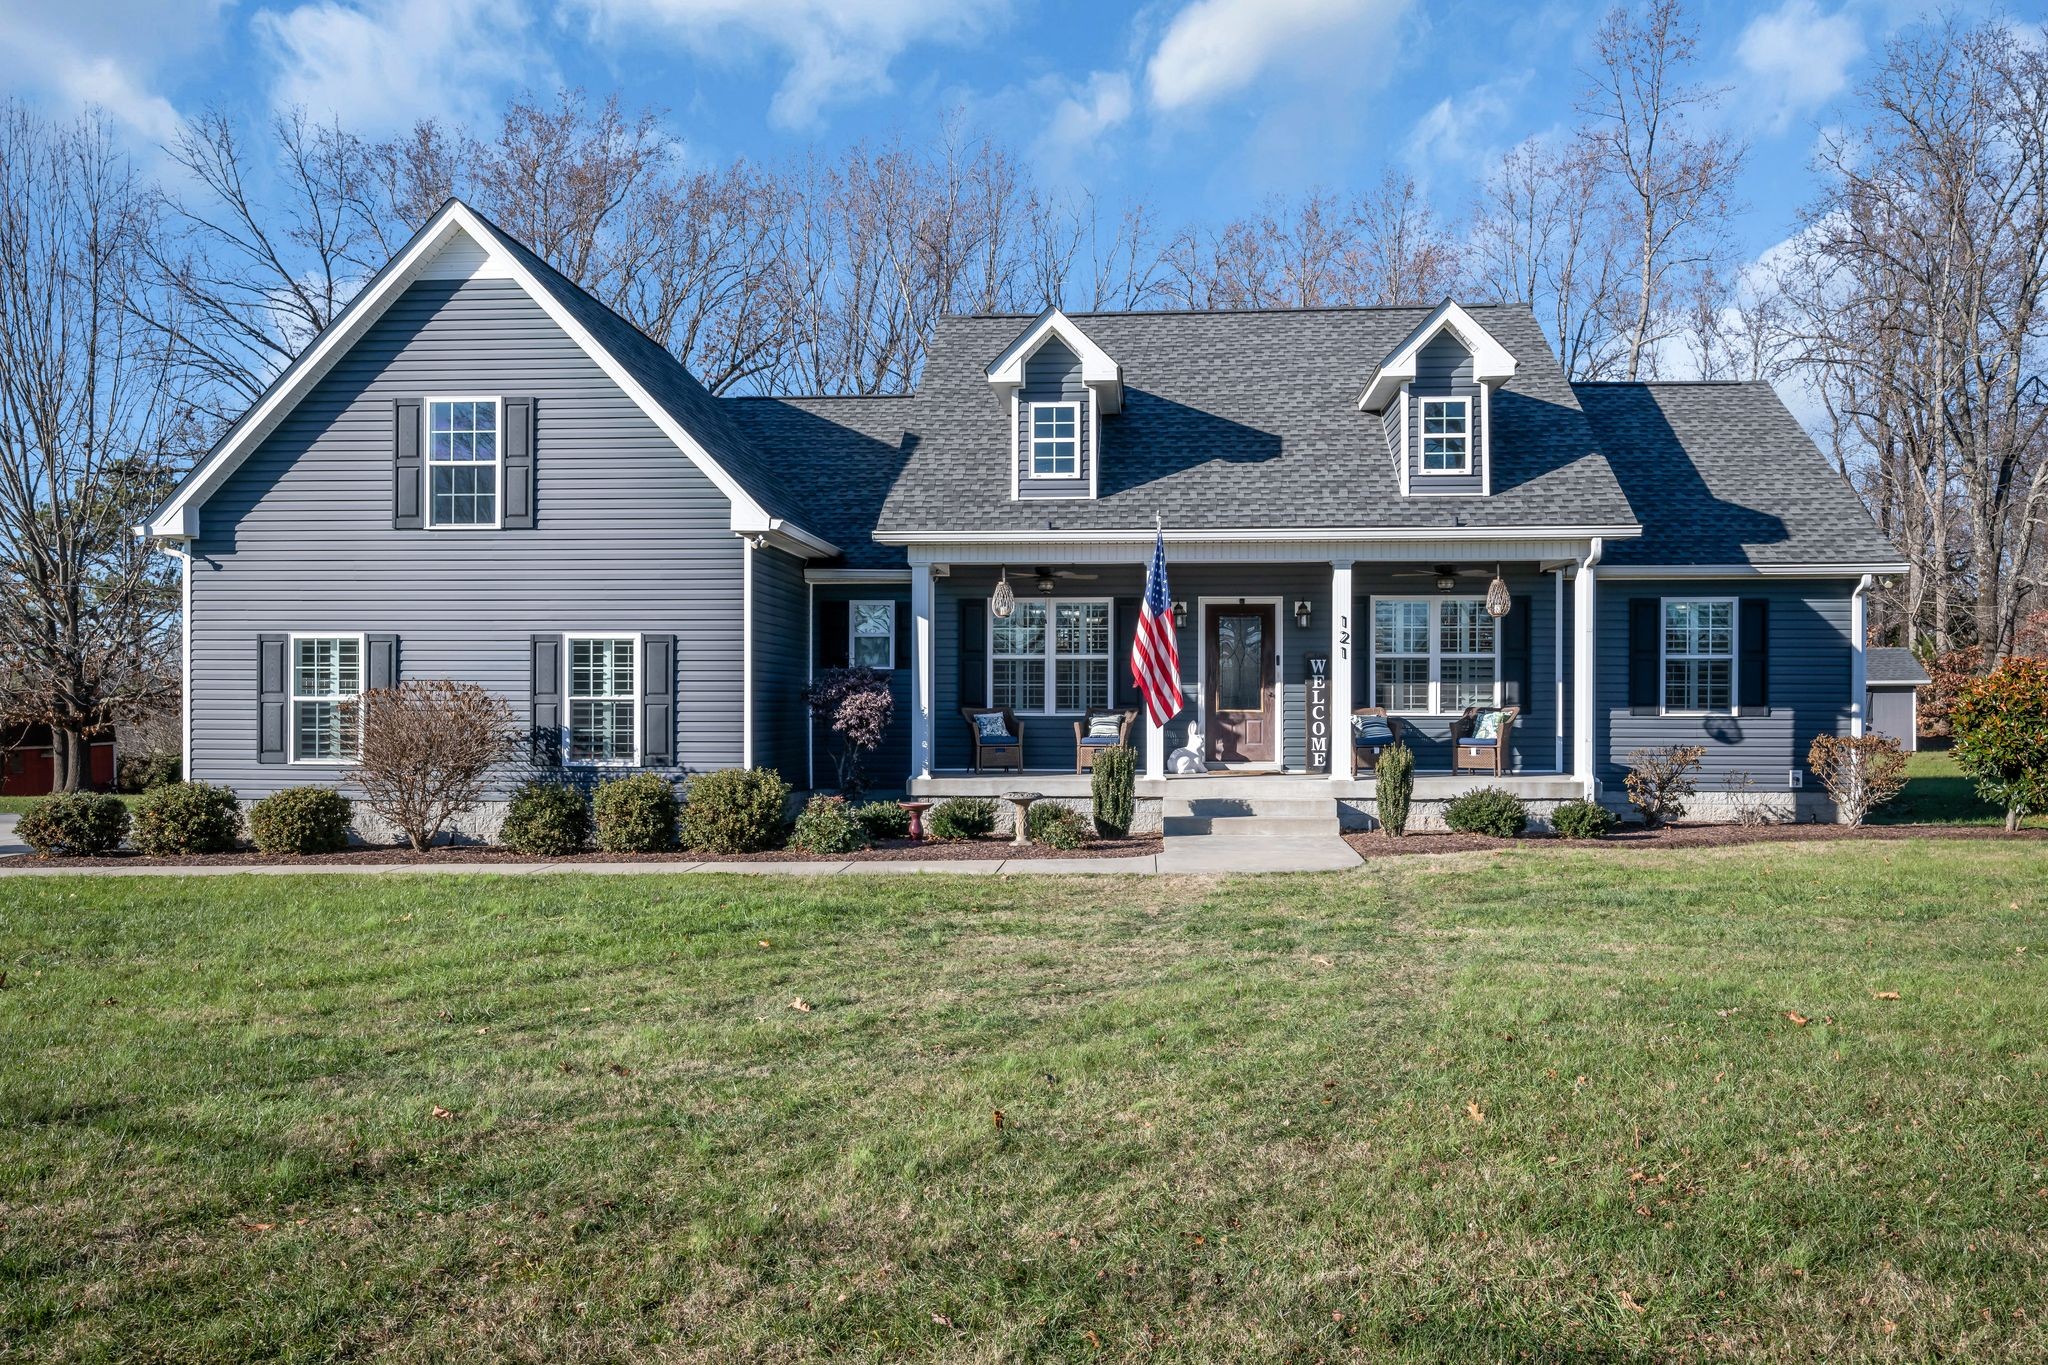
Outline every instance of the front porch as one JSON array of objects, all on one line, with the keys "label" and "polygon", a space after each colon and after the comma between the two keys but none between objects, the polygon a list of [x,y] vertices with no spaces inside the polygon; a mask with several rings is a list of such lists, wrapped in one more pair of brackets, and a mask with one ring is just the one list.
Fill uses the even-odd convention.
[{"label": "front porch", "polygon": [[[1270,772],[1262,773],[1221,773],[1139,776],[1135,789],[1139,799],[1218,800],[1267,798],[1280,799],[1375,799],[1376,783],[1368,776],[1333,781],[1323,774]],[[1071,800],[1091,797],[1091,775],[1067,770],[1028,769],[1022,772],[942,771],[911,779],[908,795],[919,798],[998,797],[1010,792],[1029,791],[1051,799]],[[1513,774],[1497,778],[1482,774],[1416,773],[1412,798],[1418,802],[1443,802],[1480,786],[1499,786],[1531,802],[1572,800],[1582,792],[1571,776]]]}]

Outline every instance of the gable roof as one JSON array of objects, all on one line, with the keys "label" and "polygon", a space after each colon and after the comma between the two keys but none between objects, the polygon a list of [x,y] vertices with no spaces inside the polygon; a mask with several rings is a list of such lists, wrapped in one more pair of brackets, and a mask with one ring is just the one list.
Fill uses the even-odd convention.
[{"label": "gable roof", "polygon": [[1908,686],[1928,685],[1931,679],[1910,649],[1896,647],[1872,647],[1865,650],[1866,684],[1873,685]]},{"label": "gable roof", "polygon": [[459,199],[449,199],[435,213],[194,466],[139,530],[145,535],[181,539],[197,535],[201,505],[438,254],[464,236],[484,248],[495,266],[514,279],[730,499],[735,532],[780,535],[801,553],[829,556],[837,547],[805,530],[792,515],[794,500],[716,400],[668,352]]},{"label": "gable roof", "polygon": [[[1378,412],[1389,404],[1401,386],[1416,379],[1418,357],[1431,340],[1449,330],[1473,357],[1473,381],[1483,384],[1499,384],[1515,377],[1517,356],[1497,340],[1472,314],[1451,299],[1445,299],[1384,357],[1374,369],[1357,401],[1360,409]],[[1545,356],[1551,353],[1546,340],[1539,347]]]},{"label": "gable roof", "polygon": [[1767,382],[1675,382],[1581,383],[1573,388],[1644,532],[1639,540],[1612,545],[1602,561],[1609,565],[1707,566],[1752,568],[1828,568],[1848,572],[1903,572],[1905,566],[1856,498]]},{"label": "gable roof", "polygon": [[1122,372],[1118,363],[1057,307],[1048,307],[1031,320],[1022,333],[987,366],[985,373],[990,383],[1008,391],[1024,385],[1026,364],[1037,351],[1055,337],[1062,341],[1081,363],[1082,381],[1096,395],[1102,415],[1114,415],[1121,410],[1123,397]]}]

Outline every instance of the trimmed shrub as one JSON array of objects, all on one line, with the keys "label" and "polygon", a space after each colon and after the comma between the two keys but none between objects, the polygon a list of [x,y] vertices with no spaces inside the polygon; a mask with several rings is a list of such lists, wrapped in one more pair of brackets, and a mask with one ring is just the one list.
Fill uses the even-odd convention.
[{"label": "trimmed shrub", "polygon": [[867,803],[855,808],[854,815],[861,823],[870,841],[907,838],[910,827],[910,812],[893,802],[876,801]]},{"label": "trimmed shrub", "polygon": [[1082,846],[1091,836],[1090,821],[1073,808],[1054,802],[1037,802],[1029,808],[1026,819],[1026,834],[1031,841],[1054,849],[1069,850]]},{"label": "trimmed shrub", "polygon": [[961,840],[984,837],[994,832],[996,821],[996,807],[993,799],[960,797],[939,803],[925,817],[925,827],[930,838],[943,841]]},{"label": "trimmed shrub", "polygon": [[1103,749],[1095,755],[1091,787],[1094,822],[1097,830],[1106,838],[1122,838],[1130,832],[1135,813],[1136,751],[1128,745]]},{"label": "trimmed shrub", "polygon": [[1498,838],[1516,838],[1524,832],[1528,823],[1527,809],[1518,797],[1502,788],[1484,787],[1463,794],[1447,803],[1444,813],[1445,824],[1453,831],[1486,835]]},{"label": "trimmed shrub", "polygon": [[233,789],[201,782],[184,782],[158,786],[142,796],[132,810],[131,838],[138,851],[150,856],[179,856],[230,852],[237,846],[243,818]]},{"label": "trimmed shrub", "polygon": [[781,846],[785,814],[792,788],[771,768],[721,770],[691,778],[681,819],[681,836],[684,847],[715,853],[749,853]]},{"label": "trimmed shrub", "polygon": [[584,851],[593,833],[590,806],[581,790],[564,782],[532,779],[522,783],[512,794],[499,837],[500,843],[518,853],[543,857],[566,856]]},{"label": "trimmed shrub", "polygon": [[679,802],[672,782],[656,772],[642,772],[599,783],[591,803],[597,847],[607,852],[664,852],[677,848]]},{"label": "trimmed shrub", "polygon": [[97,856],[116,851],[129,832],[130,818],[128,807],[112,794],[84,792],[50,796],[35,803],[20,819],[15,833],[38,855]]},{"label": "trimmed shrub", "polygon": [[1404,836],[1410,814],[1414,779],[1414,754],[1404,743],[1397,741],[1381,751],[1374,770],[1377,816],[1383,832],[1390,837]]},{"label": "trimmed shrub", "polygon": [[1821,734],[1811,744],[1807,762],[1835,804],[1842,822],[1852,827],[1861,825],[1871,810],[1897,796],[1907,781],[1907,759],[1898,740],[1885,736],[1840,737]]},{"label": "trimmed shrub", "polygon": [[1694,778],[1703,766],[1705,747],[1697,745],[1675,745],[1661,748],[1633,750],[1628,757],[1630,769],[1624,780],[1629,801],[1642,812],[1647,827],[1654,829],[1684,816],[1687,799],[1696,793]]},{"label": "trimmed shrub", "polygon": [[2018,831],[2023,815],[2048,811],[2048,660],[2011,659],[1994,672],[1963,687],[1949,715],[1955,739],[1953,754],[1960,768],[1974,779],[1980,795],[2006,809],[2006,830]]},{"label": "trimmed shrub", "polygon": [[305,855],[338,852],[347,846],[352,816],[352,802],[333,788],[309,785],[285,789],[259,800],[249,812],[248,821],[252,841],[261,852],[274,855]]},{"label": "trimmed shrub", "polygon": [[1613,830],[1617,823],[1616,817],[1604,807],[1594,802],[1581,799],[1564,802],[1554,809],[1550,817],[1551,828],[1561,837],[1570,840],[1587,840],[1603,838]]},{"label": "trimmed shrub", "polygon": [[811,798],[795,822],[790,845],[801,851],[815,856],[850,853],[866,848],[869,843],[868,832],[857,814],[841,796],[816,795]]}]

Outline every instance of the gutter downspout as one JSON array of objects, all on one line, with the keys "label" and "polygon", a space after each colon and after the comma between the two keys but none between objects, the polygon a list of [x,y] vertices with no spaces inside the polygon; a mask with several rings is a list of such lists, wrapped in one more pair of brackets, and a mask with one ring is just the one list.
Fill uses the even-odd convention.
[{"label": "gutter downspout", "polygon": [[1588,552],[1578,566],[1575,583],[1574,608],[1575,639],[1573,717],[1574,774],[1586,799],[1596,800],[1598,784],[1595,772],[1595,724],[1597,688],[1596,665],[1596,573],[1605,545],[1599,536],[1589,540]]},{"label": "gutter downspout", "polygon": [[1875,575],[1864,574],[1852,594],[1851,690],[1850,737],[1861,738],[1867,731],[1867,635],[1868,591],[1874,584]]}]

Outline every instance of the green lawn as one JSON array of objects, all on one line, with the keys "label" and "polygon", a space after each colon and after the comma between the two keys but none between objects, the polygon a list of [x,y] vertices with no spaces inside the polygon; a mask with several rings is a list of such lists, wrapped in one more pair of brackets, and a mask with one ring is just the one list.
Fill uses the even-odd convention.
[{"label": "green lawn", "polygon": [[0,881],[0,1357],[176,1360],[273,1358],[1120,1359],[1980,1358],[2048,1356],[2048,881],[2041,843],[1900,841],[1624,854],[1537,849],[1380,863],[1346,875],[1227,879],[446,877]]},{"label": "green lawn", "polygon": [[[2004,810],[1978,797],[1973,780],[1965,775],[1947,750],[1921,750],[1908,756],[1909,782],[1900,796],[1874,813],[1869,821],[1874,824],[1920,824],[2003,825]],[[2048,826],[2048,815],[2035,815],[2024,818],[2023,825],[2029,828]]]},{"label": "green lawn", "polygon": [[[0,796],[0,814],[25,814],[36,802],[46,798],[37,796]],[[132,808],[140,796],[124,793],[120,798]]]}]

